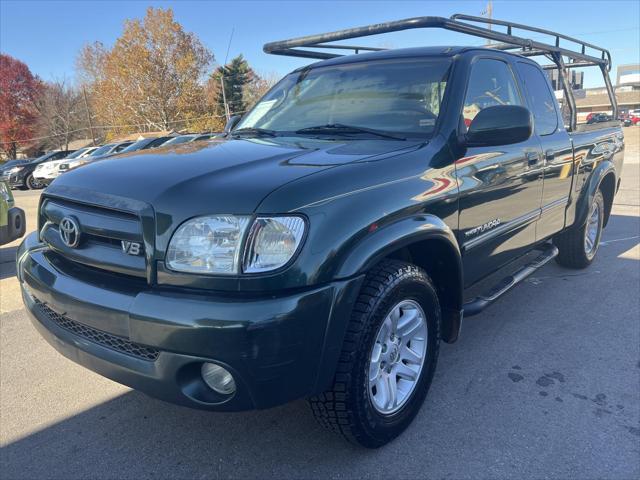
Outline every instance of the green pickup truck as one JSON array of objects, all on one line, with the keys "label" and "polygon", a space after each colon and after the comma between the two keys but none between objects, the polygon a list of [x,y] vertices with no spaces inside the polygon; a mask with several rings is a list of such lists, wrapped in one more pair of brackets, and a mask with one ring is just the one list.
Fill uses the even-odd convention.
[{"label": "green pickup truck", "polygon": [[[374,448],[391,441],[409,425],[424,402],[436,368],[440,342],[455,343],[463,320],[476,315],[551,259],[569,268],[585,268],[594,261],[621,177],[625,140],[618,121],[579,126],[565,61],[601,70],[616,119],[616,100],[608,74],[611,63],[608,51],[553,32],[492,19],[495,29],[475,25],[485,18],[458,16],[452,18],[422,17],[270,43],[263,48],[269,53],[323,60],[288,74],[244,116],[228,122],[226,138],[123,154],[79,168],[56,179],[41,195],[37,230],[26,238],[17,253],[17,273],[26,307],[38,332],[64,356],[104,376],[170,402],[215,411],[263,409],[306,396],[319,423],[361,445]],[[379,51],[332,42],[415,28],[441,28],[502,42],[494,47],[427,47]],[[543,68],[561,71],[566,120]],[[512,30],[551,37],[549,44],[514,36]],[[559,46],[560,40],[578,42],[575,52]],[[357,50],[357,55],[339,55],[346,48]]]},{"label": "green pickup truck", "polygon": [[14,206],[14,200],[10,189],[5,182],[0,181],[0,245],[3,245],[23,236],[25,232],[25,215],[23,210]]}]

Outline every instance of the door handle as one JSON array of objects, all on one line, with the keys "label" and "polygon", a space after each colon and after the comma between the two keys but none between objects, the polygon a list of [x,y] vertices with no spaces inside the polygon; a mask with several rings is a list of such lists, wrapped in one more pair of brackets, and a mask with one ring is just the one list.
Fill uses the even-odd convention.
[{"label": "door handle", "polygon": [[529,166],[532,166],[538,163],[540,156],[537,152],[528,152],[526,155],[527,161]]},{"label": "door handle", "polygon": [[550,149],[545,151],[545,159],[546,161],[550,161],[554,160],[555,156],[555,152],[552,150]]}]

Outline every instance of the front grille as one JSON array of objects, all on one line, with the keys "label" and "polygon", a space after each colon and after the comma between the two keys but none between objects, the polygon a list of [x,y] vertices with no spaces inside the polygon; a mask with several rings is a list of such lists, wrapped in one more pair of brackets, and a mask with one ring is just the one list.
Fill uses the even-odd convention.
[{"label": "front grille", "polygon": [[[40,210],[42,227],[40,234],[42,240],[68,260],[104,270],[144,278],[146,277],[146,262],[143,249],[138,249],[139,255],[131,255],[122,250],[122,242],[133,242],[144,246],[141,219],[137,214],[126,212],[105,207],[86,204],[60,198],[44,196]],[[70,247],[62,241],[58,226],[64,217],[71,217],[77,222],[80,232],[78,245]]]},{"label": "front grille", "polygon": [[158,358],[160,351],[156,349],[132,342],[124,338],[84,325],[54,311],[44,303],[34,297],[34,301],[38,309],[50,320],[60,327],[74,334],[107,348],[147,361],[154,361]]}]

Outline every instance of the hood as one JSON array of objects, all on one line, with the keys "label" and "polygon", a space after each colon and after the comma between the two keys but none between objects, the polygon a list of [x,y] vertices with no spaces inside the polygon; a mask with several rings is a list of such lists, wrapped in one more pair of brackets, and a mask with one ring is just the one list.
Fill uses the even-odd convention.
[{"label": "hood", "polygon": [[263,199],[275,189],[285,184],[326,169],[353,162],[374,161],[408,148],[415,148],[418,144],[407,141],[365,140],[331,141],[295,137],[289,138],[278,137],[265,139],[239,139],[202,141],[119,155],[86,165],[59,177],[50,188],[50,193],[74,190],[85,192],[83,198],[101,194],[140,201],[152,206],[158,217],[166,216],[167,223],[172,224],[194,216],[215,213],[242,214],[252,213]]}]

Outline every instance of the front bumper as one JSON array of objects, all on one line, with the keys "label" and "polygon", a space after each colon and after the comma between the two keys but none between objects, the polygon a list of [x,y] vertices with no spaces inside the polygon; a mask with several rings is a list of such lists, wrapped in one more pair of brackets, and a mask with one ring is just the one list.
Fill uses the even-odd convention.
[{"label": "front bumper", "polygon": [[[362,276],[302,291],[248,296],[238,292],[229,293],[193,291],[148,286],[139,280],[104,273],[73,264],[44,247],[33,234],[26,238],[18,251],[18,274],[25,304],[37,329],[50,344],[68,358],[104,376],[161,399],[186,406],[215,410],[239,410],[269,407],[322,391],[329,385],[333,377],[351,308],[360,288]],[[199,375],[202,362],[219,363],[232,373],[238,390],[228,398],[218,395],[206,386]],[[125,345],[132,345],[157,353],[156,357],[143,358]]]},{"label": "front bumper", "polygon": [[47,172],[34,172],[33,177],[37,180],[41,182],[46,182],[50,183],[53,179],[57,178],[58,174],[57,173]]},{"label": "front bumper", "polygon": [[2,179],[8,183],[11,188],[17,188],[26,186],[26,181],[25,183],[26,175],[17,174],[13,174]]}]

